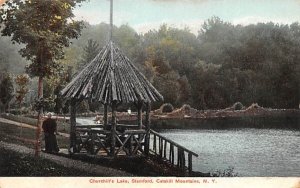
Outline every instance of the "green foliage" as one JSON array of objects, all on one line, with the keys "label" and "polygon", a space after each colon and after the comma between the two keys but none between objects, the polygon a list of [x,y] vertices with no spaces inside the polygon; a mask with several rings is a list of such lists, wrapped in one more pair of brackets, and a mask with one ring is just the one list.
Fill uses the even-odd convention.
[{"label": "green foliage", "polygon": [[6,73],[3,73],[3,77],[2,80],[0,77],[0,100],[4,107],[5,112],[8,108],[9,103],[12,99],[14,95],[13,91],[14,93],[13,81],[10,75]]},{"label": "green foliage", "polygon": [[88,102],[84,100],[85,101],[80,102],[79,106],[78,104],[77,112],[80,113],[84,113],[88,112],[89,108],[89,106]]},{"label": "green foliage", "polygon": [[1,148],[0,151],[0,164],[2,168],[0,170],[0,176],[18,177],[31,176],[36,177],[36,176],[40,177],[59,176],[95,176],[96,174],[91,173],[80,170],[76,168],[68,168],[63,165],[60,165],[50,160],[42,158],[35,158],[30,155],[17,152]]},{"label": "green foliage", "polygon": [[[188,104],[197,109],[213,109],[226,108],[238,101],[247,106],[255,102],[264,107],[283,108],[298,108],[300,97],[300,26],[297,22],[290,25],[282,25],[271,23],[262,23],[245,26],[231,24],[223,21],[217,17],[213,17],[205,22],[197,37],[187,29],[178,29],[163,25],[157,30],[152,30],[144,34],[138,34],[128,25],[123,25],[119,27],[114,27],[113,39],[124,52],[163,95],[166,103],[170,103],[177,107]],[[84,23],[86,28],[82,30],[82,36],[77,40],[72,40],[72,44],[66,50],[65,58],[61,60],[55,60],[55,63],[59,63],[65,67],[55,79],[59,78],[60,82],[53,80],[45,84],[49,89],[44,90],[52,93],[60,90],[55,88],[68,82],[64,77],[71,74],[66,74],[67,67],[75,71],[81,68],[79,59],[90,59],[93,55],[89,55],[97,52],[96,43],[101,47],[105,45],[108,39],[109,25],[104,23],[97,25],[91,25]],[[0,68],[2,62],[16,61],[9,57],[5,58],[0,51]],[[159,107],[159,104],[154,104],[154,108]],[[2,63],[4,68],[8,63]],[[51,98],[56,99],[53,93]],[[88,41],[93,38],[93,42]]]},{"label": "green foliage", "polygon": [[18,51],[20,50],[21,46],[19,45],[13,45],[11,42],[9,37],[0,37],[0,70],[6,70],[11,73],[14,74],[19,74],[24,72],[25,64],[26,66],[26,61],[19,55]]},{"label": "green foliage", "polygon": [[28,88],[29,80],[29,76],[25,74],[20,74],[22,75],[18,75],[15,79],[15,83],[17,84],[16,96],[15,97],[19,104],[20,106],[22,102],[23,102],[25,97],[29,90]]},{"label": "green foliage", "polygon": [[84,68],[86,64],[90,63],[96,56],[99,53],[100,49],[99,44],[95,41],[93,39],[89,39],[86,46],[84,46],[83,51],[83,53],[81,61],[80,60],[79,65],[80,69]]},{"label": "green foliage", "polygon": [[299,35],[299,24],[295,23],[291,25],[276,25],[273,23],[260,24],[245,26],[234,26],[228,23],[224,23],[220,19],[214,18],[206,23],[205,28],[198,37],[201,42],[200,55],[200,59],[213,64],[217,64],[221,66],[219,70],[216,74],[215,82],[220,83],[219,92],[223,101],[227,105],[236,101],[240,101],[244,104],[248,105],[256,102],[264,106],[279,108],[296,108],[299,101],[299,83],[300,85],[299,72],[299,44],[300,40]]},{"label": "green foliage", "polygon": [[242,110],[244,107],[241,102],[237,102],[233,105],[233,109],[236,110]]},{"label": "green foliage", "polygon": [[76,4],[81,2],[83,0],[62,0],[58,1],[46,0],[34,0],[16,1],[8,0],[0,10],[0,20],[1,32],[3,36],[11,36],[11,40],[15,43],[24,44],[25,46],[20,51],[21,56],[33,62],[27,67],[27,70],[31,75],[43,77],[55,74],[56,70],[60,67],[56,60],[63,58],[64,53],[62,48],[69,46],[69,39],[76,38],[79,36],[82,26],[82,22],[72,20],[73,15],[72,11]]},{"label": "green foliage", "polygon": [[163,114],[164,113],[168,113],[173,111],[174,109],[173,105],[169,103],[164,103],[166,104],[163,104],[160,108]]},{"label": "green foliage", "polygon": [[70,82],[72,73],[72,67],[67,67],[66,69],[62,69],[64,70],[56,76],[51,76],[45,79],[43,91],[44,91],[44,102],[46,103],[44,106],[45,110],[48,111],[54,112],[59,114],[66,111],[68,112],[68,109],[63,110],[64,106],[62,96],[61,98],[60,92],[67,83]]}]

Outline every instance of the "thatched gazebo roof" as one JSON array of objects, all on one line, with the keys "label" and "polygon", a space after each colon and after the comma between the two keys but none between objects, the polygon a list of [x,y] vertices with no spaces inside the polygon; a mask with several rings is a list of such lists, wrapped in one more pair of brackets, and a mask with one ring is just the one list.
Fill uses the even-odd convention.
[{"label": "thatched gazebo roof", "polygon": [[154,102],[163,101],[163,97],[145,77],[121,51],[111,40],[102,49],[96,57],[82,70],[77,74],[67,86],[63,89],[61,93],[64,98],[81,100],[84,99],[90,99],[101,102],[109,105],[113,102],[126,104],[140,102]]}]

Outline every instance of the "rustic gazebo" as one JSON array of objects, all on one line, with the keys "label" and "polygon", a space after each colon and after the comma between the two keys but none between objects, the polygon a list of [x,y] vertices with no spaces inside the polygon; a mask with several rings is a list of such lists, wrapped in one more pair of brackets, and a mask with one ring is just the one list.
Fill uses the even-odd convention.
[{"label": "rustic gazebo", "polygon": [[[61,94],[66,100],[70,100],[71,108],[71,116],[70,120],[71,124],[70,135],[70,152],[74,153],[79,152],[83,148],[95,154],[101,151],[110,156],[117,156],[122,150],[128,155],[134,155],[139,151],[149,154],[150,124],[150,117],[151,103],[156,102],[163,101],[163,97],[125,55],[121,51],[112,40],[112,14],[113,4],[111,0],[110,33],[110,40],[102,49],[99,53],[84,69],[77,73],[70,83],[62,90]],[[104,106],[103,124],[99,125],[86,127],[80,126],[76,126],[76,104],[85,99],[101,102]],[[116,111],[119,104],[134,104],[137,108],[137,125],[126,125],[118,124],[116,116]],[[146,109],[146,115],[144,124],[142,121],[142,111],[143,105]],[[108,121],[108,105],[111,110],[111,122]],[[82,134],[78,134],[81,130]],[[122,129],[116,129],[120,127]],[[123,130],[121,132],[117,130]]]},{"label": "rustic gazebo", "polygon": [[[113,21],[112,16],[113,4],[113,0],[110,0],[111,15],[110,16],[110,34],[109,41],[102,49],[96,57],[82,70],[78,72],[71,82],[61,91],[62,96],[71,103],[70,132],[70,146],[69,150],[70,154],[80,153],[104,156],[115,157],[121,155],[131,156],[148,155],[150,151],[152,155],[157,156],[170,164],[175,165],[185,172],[187,168],[192,173],[192,157],[199,155],[156,132],[150,128],[150,119],[151,103],[163,101],[163,97],[125,55],[121,51],[114,43],[112,39],[112,31]],[[100,102],[104,105],[103,124],[95,125],[76,125],[76,110],[78,103],[86,99]],[[137,120],[135,125],[121,124],[117,122],[117,107],[122,104],[129,105],[134,104],[137,109]],[[143,121],[143,108],[146,110],[144,122]],[[110,120],[108,109],[111,109]]]}]

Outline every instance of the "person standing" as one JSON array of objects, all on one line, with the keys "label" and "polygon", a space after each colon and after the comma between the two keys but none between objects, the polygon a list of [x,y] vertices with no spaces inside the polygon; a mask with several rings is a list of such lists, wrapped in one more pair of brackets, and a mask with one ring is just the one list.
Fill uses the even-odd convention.
[{"label": "person standing", "polygon": [[48,113],[46,121],[45,119],[42,125],[42,128],[44,132],[45,142],[45,151],[51,153],[53,152],[56,153],[60,150],[59,149],[57,142],[55,133],[56,134],[58,134],[57,129],[57,124],[55,120],[50,118],[52,117],[52,115],[51,113]]}]

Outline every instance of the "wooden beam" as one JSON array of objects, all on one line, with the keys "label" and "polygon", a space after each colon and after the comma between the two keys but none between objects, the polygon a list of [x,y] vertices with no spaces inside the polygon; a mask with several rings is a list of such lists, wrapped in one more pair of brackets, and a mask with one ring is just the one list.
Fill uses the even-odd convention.
[{"label": "wooden beam", "polygon": [[188,167],[189,173],[192,173],[192,154],[190,153],[188,153]]},{"label": "wooden beam", "polygon": [[137,118],[138,122],[137,123],[139,127],[139,129],[142,129],[142,124],[143,126],[142,119],[142,114],[143,102],[141,101],[139,101],[137,105],[138,111],[137,115],[138,117]]},{"label": "wooden beam", "polygon": [[153,130],[150,130],[150,131],[153,135],[168,141],[170,143],[179,148],[180,148],[189,153],[189,152],[193,155],[197,157],[198,157],[198,154],[197,154],[190,150],[180,145],[164,136]]},{"label": "wooden beam", "polygon": [[150,119],[151,105],[149,101],[147,104],[146,102],[146,110],[145,125],[146,129],[145,144],[145,154],[148,155],[149,155],[150,143]]},{"label": "wooden beam", "polygon": [[116,116],[116,110],[117,104],[116,106],[116,101],[113,101],[112,104],[112,120],[111,125],[112,123],[111,130],[111,146],[110,150],[111,156],[115,156],[116,139],[116,127],[117,123]]},{"label": "wooden beam", "polygon": [[113,30],[112,32],[113,28],[113,0],[110,0],[110,40],[112,40],[112,36]]},{"label": "wooden beam", "polygon": [[104,123],[103,121],[104,129],[107,130],[108,130],[108,109],[107,111],[108,105],[106,104],[104,104],[104,114],[103,119]]},{"label": "wooden beam", "polygon": [[70,108],[70,141],[69,152],[73,153],[77,152],[76,149],[76,101],[74,98],[72,101],[71,99]]}]

